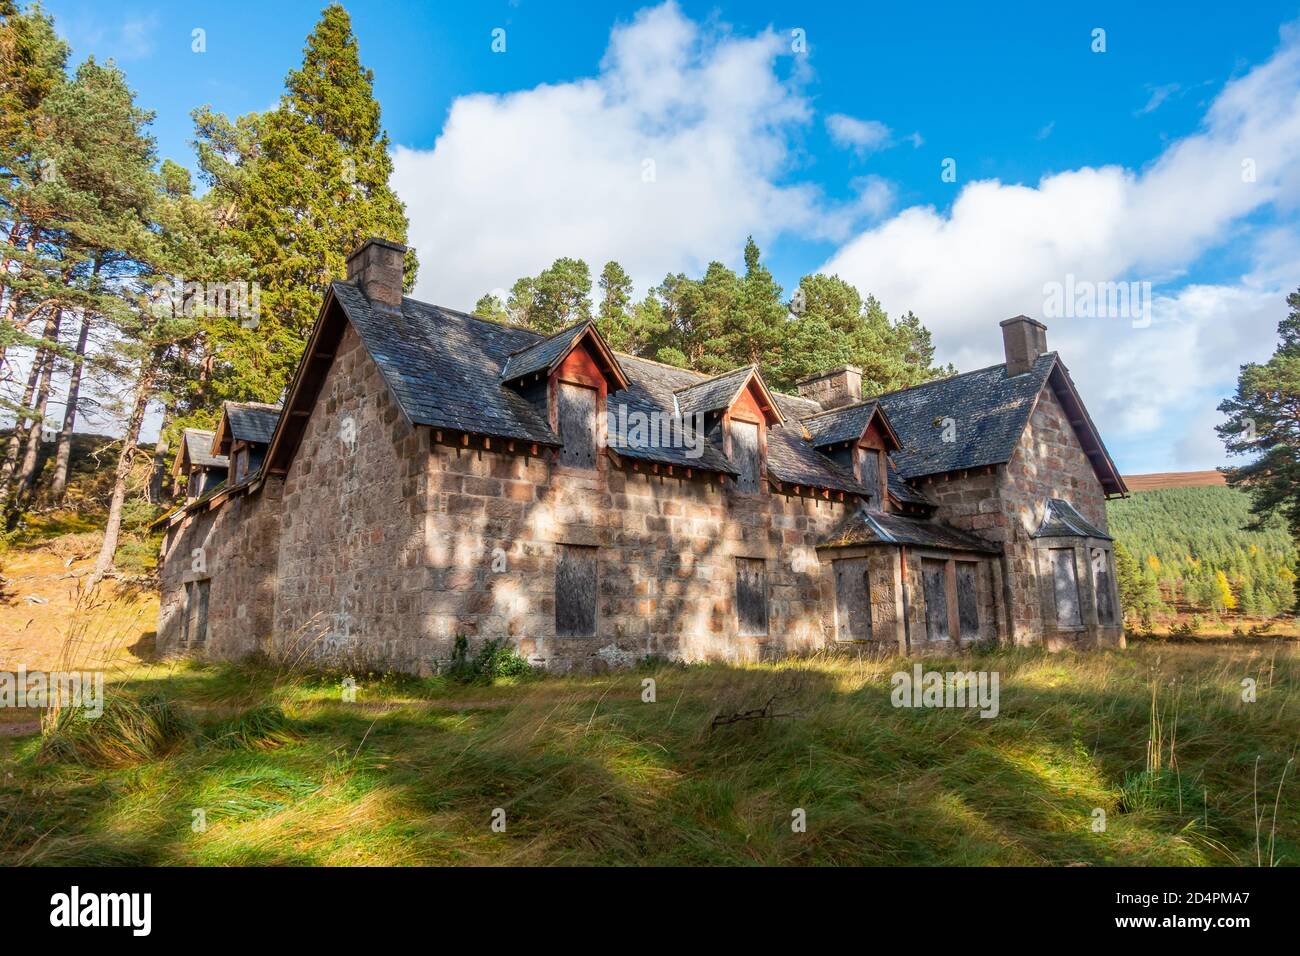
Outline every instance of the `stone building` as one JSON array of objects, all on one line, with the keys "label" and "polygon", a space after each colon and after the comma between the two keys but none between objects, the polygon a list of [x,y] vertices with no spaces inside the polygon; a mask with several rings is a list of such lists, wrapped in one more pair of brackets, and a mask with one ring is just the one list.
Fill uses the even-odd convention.
[{"label": "stone building", "polygon": [[231,657],[271,648],[423,673],[450,660],[456,640],[504,640],[532,662],[555,670],[626,665],[649,655],[688,659],[757,660],[849,643],[913,652],[991,641],[1059,647],[1118,644],[1123,638],[1104,500],[1126,489],[1042,324],[1022,316],[1001,323],[1007,362],[895,393],[863,398],[859,369],[836,368],[799,384],[797,396],[773,392],[752,366],[712,377],[612,351],[590,322],[547,337],[401,296],[402,246],[370,239],[348,259],[349,280],[329,288],[282,409],[228,404],[209,451],[232,456],[231,480],[170,515],[163,546],[160,647]]}]

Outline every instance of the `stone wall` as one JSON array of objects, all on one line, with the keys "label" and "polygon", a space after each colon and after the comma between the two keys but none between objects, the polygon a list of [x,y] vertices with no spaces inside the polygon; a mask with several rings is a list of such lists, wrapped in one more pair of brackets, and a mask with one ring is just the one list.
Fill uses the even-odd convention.
[{"label": "stone wall", "polygon": [[[549,452],[538,458],[434,441],[429,459],[425,551],[433,587],[425,596],[427,645],[421,656],[426,661],[446,660],[459,633],[474,646],[488,639],[506,636],[525,657],[556,670],[627,665],[649,654],[688,659],[756,660],[820,647],[831,638],[830,602],[834,583],[815,557],[814,544],[853,507],[848,503],[776,494],[766,487],[746,495],[710,476],[656,473],[651,466],[621,467],[602,455],[594,472],[555,465]],[[590,638],[556,637],[554,581],[557,544],[597,547],[599,573],[597,634]],[[767,637],[738,637],[734,601],[737,557],[765,560],[768,588],[769,629]]]},{"label": "stone wall", "polygon": [[282,529],[278,546],[279,574],[274,616],[275,637],[282,650],[306,651],[310,656],[409,668],[417,658],[422,595],[429,585],[429,570],[422,565],[427,435],[406,422],[379,370],[349,324],[345,331],[285,479]]},{"label": "stone wall", "polygon": [[[191,514],[165,534],[160,562],[160,605],[157,647],[164,653],[188,652],[215,658],[236,659],[264,647],[273,632],[278,540],[282,506],[280,481],[272,479],[254,496],[238,492],[215,509]],[[182,647],[180,641],[188,582],[209,580],[208,633],[203,646]]]}]

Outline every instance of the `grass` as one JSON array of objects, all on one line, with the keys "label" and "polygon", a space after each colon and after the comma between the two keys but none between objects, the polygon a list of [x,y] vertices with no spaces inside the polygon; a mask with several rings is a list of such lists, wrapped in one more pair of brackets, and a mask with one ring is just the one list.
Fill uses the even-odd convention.
[{"label": "grass", "polygon": [[[983,720],[971,711],[894,709],[889,677],[909,661],[825,657],[754,666],[648,664],[639,671],[563,677],[498,677],[486,683],[395,677],[359,678],[352,703],[343,675],[288,673],[257,665],[173,663],[118,672],[110,689],[120,718],[69,744],[52,735],[0,739],[0,864],[653,864],[1262,865],[1300,862],[1300,791],[1292,761],[1300,738],[1300,653],[1294,644],[1254,642],[1249,646],[1150,645],[1082,655],[1003,650],[925,665],[934,670],[996,670],[1000,675],[1000,716]],[[747,720],[710,729],[715,716],[762,708],[775,695],[782,718]],[[140,733],[140,712],[166,706],[168,735]],[[791,832],[792,813],[806,811],[807,832]],[[1256,702],[1241,700],[1246,677],[1256,681]],[[505,832],[491,826],[497,810],[504,812]],[[1105,830],[1094,832],[1097,809],[1105,812]]]}]

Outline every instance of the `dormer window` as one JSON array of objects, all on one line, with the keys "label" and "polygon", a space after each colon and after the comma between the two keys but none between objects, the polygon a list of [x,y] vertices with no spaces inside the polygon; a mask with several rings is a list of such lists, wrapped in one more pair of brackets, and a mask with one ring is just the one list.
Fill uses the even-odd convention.
[{"label": "dormer window", "polygon": [[762,488],[767,445],[767,430],[783,421],[771,394],[755,366],[747,366],[678,389],[674,394],[677,412],[685,421],[699,415],[704,419],[709,440],[718,443],[736,473],[733,487],[740,493],[757,494]]},{"label": "dormer window", "polygon": [[511,354],[502,369],[500,381],[504,387],[515,389],[541,414],[561,442],[556,462],[563,467],[595,470],[598,465],[606,431],[606,405],[609,394],[628,388],[628,380],[618,361],[591,322],[587,321]]}]

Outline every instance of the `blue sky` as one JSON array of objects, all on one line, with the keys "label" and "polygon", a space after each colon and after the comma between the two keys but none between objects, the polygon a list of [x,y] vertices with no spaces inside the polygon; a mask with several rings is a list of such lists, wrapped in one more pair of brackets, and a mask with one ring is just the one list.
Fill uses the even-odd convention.
[{"label": "blue sky", "polygon": [[[458,308],[563,254],[621,261],[643,289],[671,270],[697,271],[713,257],[737,265],[745,235],[752,232],[787,290],[805,273],[828,267],[880,297],[892,314],[914,309],[932,329],[942,358],[965,370],[999,359],[998,320],[1020,311],[1043,318],[1124,472],[1212,467],[1223,461],[1211,427],[1240,362],[1268,357],[1286,293],[1300,284],[1296,173],[1288,169],[1300,144],[1300,41],[1286,27],[1300,12],[1287,4],[1137,4],[891,5],[791,4],[369,3],[347,2],[396,153],[395,187],[406,202],[423,267],[418,295]],[[320,3],[119,4],[56,1],[47,4],[75,56],[115,57],[155,120],[160,155],[192,165],[190,110],[204,102],[231,115],[273,106],[320,10]],[[1046,286],[1068,281],[1151,283],[1151,324],[1113,317],[1045,316]],[[193,29],[206,30],[206,53],[191,51]],[[505,53],[491,50],[496,28],[505,30]],[[940,177],[945,159],[955,161],[955,182]],[[1096,28],[1105,30],[1105,51],[1094,52]]]}]

